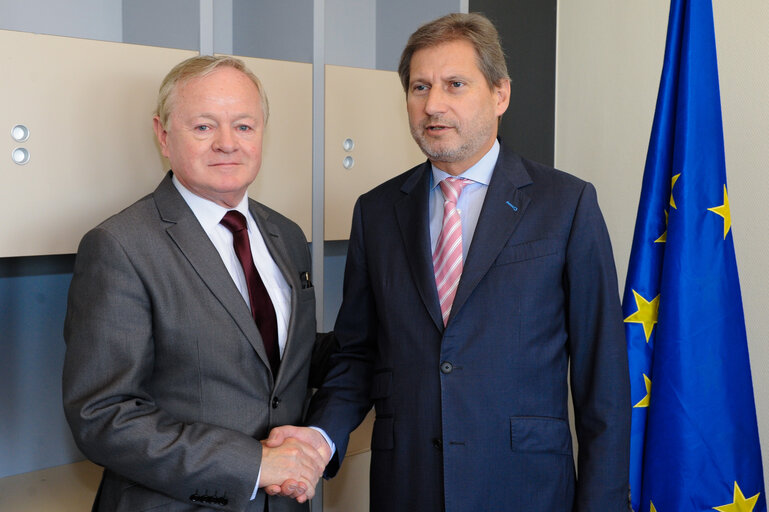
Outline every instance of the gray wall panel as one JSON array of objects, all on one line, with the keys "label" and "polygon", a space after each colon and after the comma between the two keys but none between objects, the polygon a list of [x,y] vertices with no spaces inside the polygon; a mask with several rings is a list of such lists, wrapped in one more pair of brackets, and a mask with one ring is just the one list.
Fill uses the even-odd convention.
[{"label": "gray wall panel", "polygon": [[136,44],[193,50],[199,50],[200,16],[199,2],[187,0],[125,0],[123,4],[123,42]]},{"label": "gray wall panel", "polygon": [[512,82],[512,90],[510,107],[502,119],[500,134],[504,142],[526,157],[550,165],[554,162],[555,72],[557,13],[557,0],[510,0],[502,3],[497,0],[469,0],[469,11],[485,13],[496,24],[506,54],[508,69]]},{"label": "gray wall panel", "polygon": [[306,0],[283,0],[279,2],[267,0],[233,0],[233,52],[237,55],[302,62],[312,62],[313,42],[313,3]]},{"label": "gray wall panel", "polygon": [[122,29],[121,18],[122,0],[73,0],[61,1],[39,0],[0,0],[0,29],[12,30],[118,42],[122,40]]},{"label": "gray wall panel", "polygon": [[399,58],[409,36],[422,24],[451,12],[460,12],[462,2],[459,0],[422,0],[418,2],[411,0],[378,0],[376,10],[376,68],[383,70],[397,70]]}]

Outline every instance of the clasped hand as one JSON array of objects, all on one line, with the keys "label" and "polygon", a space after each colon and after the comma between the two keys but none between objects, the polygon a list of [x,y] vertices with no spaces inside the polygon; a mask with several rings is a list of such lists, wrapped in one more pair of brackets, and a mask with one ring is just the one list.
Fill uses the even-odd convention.
[{"label": "clasped hand", "polygon": [[327,442],[318,431],[305,427],[283,426],[274,428],[267,439],[262,442],[263,448],[260,484],[267,494],[288,496],[302,503],[314,497],[316,485],[331,457],[331,450]]}]

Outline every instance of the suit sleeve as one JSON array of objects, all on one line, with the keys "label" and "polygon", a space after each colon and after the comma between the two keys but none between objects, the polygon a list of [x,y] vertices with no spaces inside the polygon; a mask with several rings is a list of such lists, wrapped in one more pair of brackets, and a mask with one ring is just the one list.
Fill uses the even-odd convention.
[{"label": "suit sleeve", "polygon": [[348,249],[343,288],[343,300],[334,330],[338,345],[337,350],[330,358],[329,369],[323,384],[311,401],[306,423],[323,429],[336,444],[336,453],[327,467],[325,475],[329,479],[336,474],[346,451],[350,433],[360,424],[371,407],[370,391],[374,349],[376,344],[377,318],[366,260],[362,207],[359,199],[354,209],[352,230]]},{"label": "suit sleeve", "polygon": [[88,458],[124,477],[183,502],[189,502],[193,493],[226,495],[228,505],[211,503],[206,506],[228,510],[243,510],[247,506],[257,478],[262,448],[258,441],[242,433],[207,424],[180,422],[160,407],[153,398],[150,387],[154,363],[153,322],[153,304],[145,286],[119,242],[106,230],[97,228],[86,235],[81,243],[69,294],[64,333],[67,346],[63,375],[63,397],[65,412],[78,446]]},{"label": "suit sleeve", "polygon": [[628,510],[630,407],[628,363],[616,273],[609,236],[597,202],[595,188],[587,183],[578,204],[568,242],[565,282],[568,304],[567,315],[570,357],[571,385],[578,445],[578,475],[575,512],[624,512]]}]

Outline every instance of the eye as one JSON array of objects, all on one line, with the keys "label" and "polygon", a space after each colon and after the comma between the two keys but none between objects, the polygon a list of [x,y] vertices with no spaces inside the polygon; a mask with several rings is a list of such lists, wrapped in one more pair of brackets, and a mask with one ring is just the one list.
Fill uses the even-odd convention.
[{"label": "eye", "polygon": [[237,126],[237,130],[243,132],[247,132],[253,129],[252,128],[252,127],[248,125],[243,124]]},{"label": "eye", "polygon": [[198,132],[206,132],[210,130],[210,126],[206,125],[198,125],[194,127],[194,130]]},{"label": "eye", "polygon": [[426,91],[430,88],[427,85],[423,84],[416,84],[412,86],[412,90],[415,92],[421,92]]},{"label": "eye", "polygon": [[459,81],[453,81],[449,83],[452,88],[459,88],[464,86],[464,83]]}]

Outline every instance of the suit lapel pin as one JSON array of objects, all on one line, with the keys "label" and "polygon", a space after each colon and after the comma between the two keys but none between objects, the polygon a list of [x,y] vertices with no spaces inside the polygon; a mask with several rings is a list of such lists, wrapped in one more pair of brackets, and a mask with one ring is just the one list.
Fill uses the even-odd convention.
[{"label": "suit lapel pin", "polygon": [[519,210],[517,206],[513,205],[510,201],[506,201],[506,204],[512,208],[513,210],[513,211],[517,212]]}]

